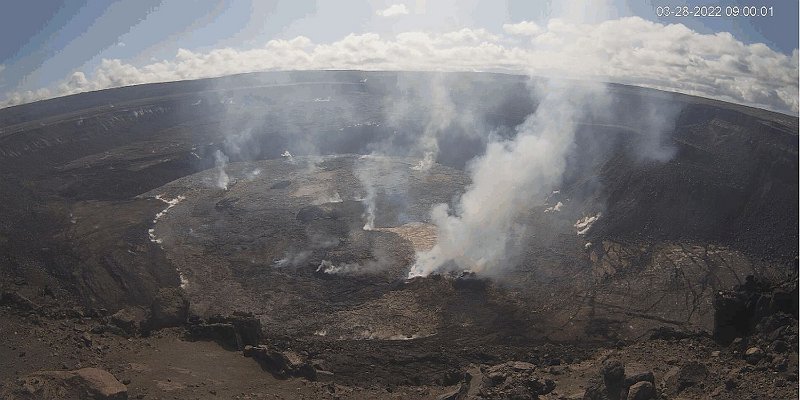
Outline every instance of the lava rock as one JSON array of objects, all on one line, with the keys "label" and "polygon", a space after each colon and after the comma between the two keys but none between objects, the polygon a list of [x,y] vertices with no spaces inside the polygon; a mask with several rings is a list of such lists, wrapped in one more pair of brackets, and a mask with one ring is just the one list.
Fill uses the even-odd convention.
[{"label": "lava rock", "polygon": [[150,329],[156,330],[162,328],[180,326],[187,320],[189,307],[189,302],[182,290],[178,288],[161,288],[157,294],[151,306],[151,316],[149,322]]},{"label": "lava rock", "polygon": [[667,373],[664,378],[664,386],[667,392],[672,395],[679,393],[689,387],[696,385],[705,380],[708,375],[708,370],[706,366],[696,361],[692,361],[680,367],[675,367],[668,372]]},{"label": "lava rock", "polygon": [[648,400],[652,399],[656,397],[656,391],[654,386],[651,382],[645,381],[640,381],[631,386],[628,391],[627,400]]}]

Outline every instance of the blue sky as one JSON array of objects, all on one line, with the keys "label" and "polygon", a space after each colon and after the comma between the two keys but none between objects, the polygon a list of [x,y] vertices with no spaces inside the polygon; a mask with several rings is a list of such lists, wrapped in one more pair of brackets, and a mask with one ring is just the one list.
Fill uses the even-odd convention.
[{"label": "blue sky", "polygon": [[[0,19],[0,94],[22,90],[32,90],[57,84],[76,71],[92,72],[103,59],[119,59],[130,65],[142,65],[175,57],[179,48],[200,52],[221,48],[246,49],[260,47],[271,39],[290,39],[302,35],[317,43],[330,43],[352,34],[372,32],[385,36],[407,31],[443,32],[466,28],[482,28],[489,32],[502,33],[504,24],[526,21],[544,24],[564,2],[524,0],[495,1],[487,0],[431,0],[387,1],[365,0],[326,1],[300,0],[283,1],[147,0],[101,1],[68,0],[64,1],[25,1],[8,3]],[[729,32],[744,44],[763,43],[778,52],[789,55],[798,47],[798,0],[774,1],[774,17],[701,18],[658,18],[655,9],[666,1],[610,0],[603,6],[580,6],[584,23],[633,15],[664,24],[681,23],[699,33]],[[383,19],[375,13],[394,3],[405,4],[411,12],[402,18]],[[719,4],[734,5],[735,1],[673,1],[671,5]]]}]

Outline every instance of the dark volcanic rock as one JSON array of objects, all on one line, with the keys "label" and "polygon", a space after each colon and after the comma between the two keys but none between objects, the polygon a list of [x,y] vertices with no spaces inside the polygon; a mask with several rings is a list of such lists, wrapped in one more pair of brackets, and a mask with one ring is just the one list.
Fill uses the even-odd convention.
[{"label": "dark volcanic rock", "polygon": [[149,329],[159,329],[167,327],[173,327],[182,325],[186,321],[188,316],[189,302],[182,290],[178,288],[164,288],[159,290],[151,306],[151,314],[149,324]]},{"label": "dark volcanic rock", "polygon": [[3,399],[16,400],[53,399],[68,400],[72,399],[123,400],[128,398],[126,386],[121,383],[111,374],[105,370],[94,368],[85,368],[73,371],[50,371],[36,372],[18,380],[15,387],[8,388],[1,393]]}]

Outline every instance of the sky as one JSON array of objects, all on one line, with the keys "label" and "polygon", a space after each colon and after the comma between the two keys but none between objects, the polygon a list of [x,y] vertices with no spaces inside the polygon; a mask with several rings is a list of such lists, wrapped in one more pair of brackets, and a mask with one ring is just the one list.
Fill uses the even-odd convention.
[{"label": "sky", "polygon": [[189,79],[260,70],[315,69],[469,70],[510,72],[584,78],[626,83],[705,96],[793,114],[798,112],[798,0],[770,1],[769,16],[667,17],[657,15],[666,6],[719,4],[724,15],[727,7],[741,7],[734,1],[600,0],[596,1],[478,0],[287,0],[195,0],[46,1],[12,2],[0,16],[0,107],[78,92],[141,83]]}]

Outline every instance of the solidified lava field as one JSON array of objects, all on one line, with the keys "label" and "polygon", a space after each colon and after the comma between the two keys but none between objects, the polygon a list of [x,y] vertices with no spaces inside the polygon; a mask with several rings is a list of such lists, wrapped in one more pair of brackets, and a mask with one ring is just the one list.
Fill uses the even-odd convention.
[{"label": "solidified lava field", "polygon": [[[249,74],[205,80],[134,86],[69,96],[0,110],[0,380],[5,398],[82,397],[77,371],[94,367],[111,373],[110,384],[130,398],[622,398],[641,382],[650,382],[659,398],[792,398],[797,396],[798,118],[702,98],[619,85],[607,85],[612,111],[590,116],[576,124],[574,145],[559,183],[530,204],[515,222],[522,228],[500,273],[450,271],[409,278],[418,253],[430,250],[440,239],[430,209],[440,202],[454,207],[473,183],[474,162],[492,138],[514,138],[515,130],[539,105],[526,78],[512,75],[315,71]],[[431,126],[428,82],[445,82],[455,114],[471,117],[440,130],[436,162],[428,163],[413,151],[415,140]],[[639,117],[650,107],[669,111],[671,119],[656,136]],[[642,160],[641,149],[653,147],[654,136],[665,156]]]}]

